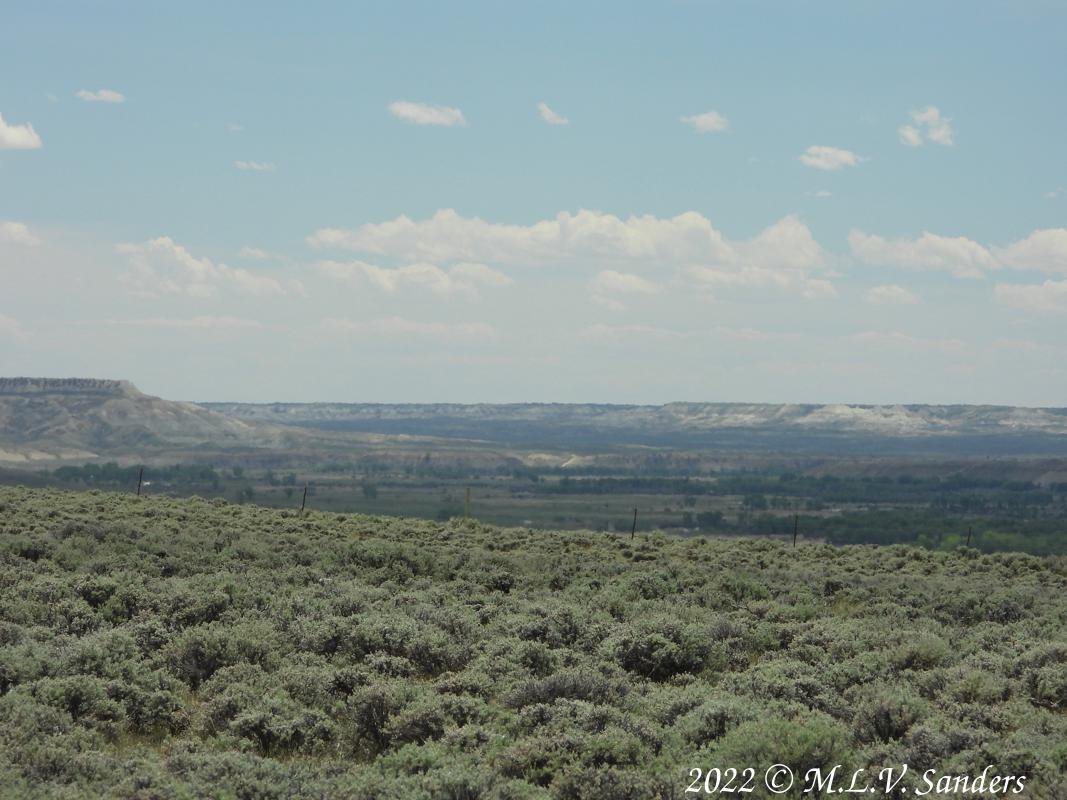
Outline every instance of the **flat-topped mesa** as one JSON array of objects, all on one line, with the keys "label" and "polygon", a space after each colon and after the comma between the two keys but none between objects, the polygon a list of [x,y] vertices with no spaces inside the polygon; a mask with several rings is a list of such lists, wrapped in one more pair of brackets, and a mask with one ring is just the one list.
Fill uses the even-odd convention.
[{"label": "flat-topped mesa", "polygon": [[15,395],[40,394],[122,396],[120,395],[141,394],[130,381],[83,378],[65,378],[61,379],[47,378],[15,377],[8,378],[0,377],[0,395]]}]

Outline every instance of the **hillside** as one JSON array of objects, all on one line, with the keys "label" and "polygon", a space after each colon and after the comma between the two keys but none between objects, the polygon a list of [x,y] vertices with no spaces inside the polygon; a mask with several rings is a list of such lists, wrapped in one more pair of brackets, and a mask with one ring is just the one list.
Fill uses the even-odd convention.
[{"label": "hillside", "polygon": [[[705,794],[691,769],[758,769],[752,798],[767,797],[763,771],[778,762],[794,771],[910,765],[901,786],[925,789],[922,772],[977,776],[990,764],[995,775],[1026,778],[1024,798],[1063,800],[1067,795],[1067,573],[1063,559],[922,550],[902,546],[834,548],[802,542],[796,550],[777,542],[498,529],[462,519],[447,522],[283,511],[192,499],[0,488],[0,794],[7,797],[254,798],[662,800]],[[793,789],[776,797],[800,797],[800,779]]]},{"label": "hillside", "polygon": [[81,462],[104,458],[138,462],[154,459],[192,461],[205,460],[268,461],[274,463],[315,462],[338,452],[402,451],[410,445],[426,447],[424,438],[340,432],[323,432],[224,415],[194,403],[167,400],[144,394],[128,381],[80,379],[0,378],[0,463],[43,466],[52,461]]},{"label": "hillside", "polygon": [[674,447],[723,446],[742,449],[817,450],[972,452],[1067,453],[1067,408],[1040,409],[1002,406],[740,404],[742,403],[674,403],[658,406],[590,404],[514,404],[204,403],[205,407],[238,419],[339,430],[463,437],[518,444],[637,444]]},{"label": "hillside", "polygon": [[58,458],[90,458],[100,455],[129,455],[164,449],[171,450],[202,447],[206,445],[239,447],[277,445],[281,440],[276,431],[269,426],[227,417],[193,404],[165,400],[143,394],[129,382],[117,380],[0,378],[0,461],[35,461]]}]

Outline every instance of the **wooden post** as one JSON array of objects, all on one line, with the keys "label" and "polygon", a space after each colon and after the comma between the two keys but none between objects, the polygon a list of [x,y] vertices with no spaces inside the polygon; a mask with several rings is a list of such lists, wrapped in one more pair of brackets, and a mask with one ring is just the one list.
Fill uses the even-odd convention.
[{"label": "wooden post", "polygon": [[631,540],[633,540],[635,535],[637,522],[638,509],[635,506],[634,510],[634,514],[633,525],[631,533]]},{"label": "wooden post", "polygon": [[303,513],[305,509],[306,502],[308,489],[308,485],[309,484],[305,483],[301,507],[301,512]]},{"label": "wooden post", "polygon": [[793,543],[793,548],[796,548],[798,535],[799,519],[799,515],[795,513],[794,520]]},{"label": "wooden post", "polygon": [[470,513],[471,491],[470,487],[466,487],[465,491],[464,512],[464,519],[470,519]]},{"label": "wooden post", "polygon": [[140,467],[139,474],[136,495],[141,496],[142,485],[144,468]]},{"label": "wooden post", "polygon": [[966,546],[969,547],[970,545],[972,533],[972,528],[970,527],[969,526],[968,531],[966,543]]}]

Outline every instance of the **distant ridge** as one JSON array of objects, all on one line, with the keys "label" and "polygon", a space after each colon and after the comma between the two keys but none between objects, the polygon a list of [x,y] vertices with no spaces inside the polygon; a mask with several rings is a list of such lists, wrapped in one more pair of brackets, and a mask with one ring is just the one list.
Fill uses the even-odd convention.
[{"label": "distant ridge", "polygon": [[1067,454],[1067,408],[1032,408],[984,405],[930,405],[788,404],[677,402],[660,405],[532,403],[490,404],[268,403],[203,403],[205,407],[238,419],[338,431],[476,439],[525,446],[591,446],[636,445],[684,449],[713,448],[795,451],[972,454]]}]

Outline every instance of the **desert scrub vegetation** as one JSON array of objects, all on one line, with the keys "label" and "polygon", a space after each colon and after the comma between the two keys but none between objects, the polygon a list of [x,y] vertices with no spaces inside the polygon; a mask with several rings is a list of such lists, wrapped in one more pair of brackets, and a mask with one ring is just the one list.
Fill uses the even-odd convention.
[{"label": "desert scrub vegetation", "polygon": [[651,800],[683,797],[689,768],[901,765],[977,774],[987,765],[1029,777],[1025,796],[1047,800],[1067,798],[1067,566],[1062,558],[912,548],[805,544],[795,550],[778,542],[499,529],[462,519],[448,522],[275,510],[206,500],[0,488],[0,796],[38,798],[361,798]]}]

